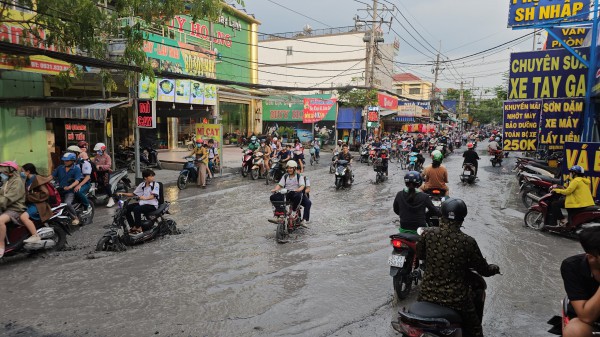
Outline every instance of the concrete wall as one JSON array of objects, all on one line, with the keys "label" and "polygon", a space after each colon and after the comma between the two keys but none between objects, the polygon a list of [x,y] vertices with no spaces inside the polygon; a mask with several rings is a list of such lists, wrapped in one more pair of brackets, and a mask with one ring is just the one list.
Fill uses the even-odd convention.
[{"label": "concrete wall", "polygon": [[[15,160],[20,165],[27,163],[33,163],[37,167],[39,172],[43,174],[47,173],[48,169],[49,154],[47,148],[47,142],[45,118],[37,118],[15,117],[15,108],[5,103],[0,103],[0,161]],[[2,71],[0,74],[0,98],[33,97],[43,97],[43,83],[42,76],[38,74],[15,71]]]}]

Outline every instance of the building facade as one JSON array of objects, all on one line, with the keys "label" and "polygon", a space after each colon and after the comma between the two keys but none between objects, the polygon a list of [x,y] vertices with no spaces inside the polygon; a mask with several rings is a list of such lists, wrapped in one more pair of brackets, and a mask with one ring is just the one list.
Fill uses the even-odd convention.
[{"label": "building facade", "polygon": [[393,75],[393,92],[400,96],[404,97],[410,100],[423,101],[430,100],[431,98],[432,83],[425,81],[418,77],[410,73],[402,73]]}]

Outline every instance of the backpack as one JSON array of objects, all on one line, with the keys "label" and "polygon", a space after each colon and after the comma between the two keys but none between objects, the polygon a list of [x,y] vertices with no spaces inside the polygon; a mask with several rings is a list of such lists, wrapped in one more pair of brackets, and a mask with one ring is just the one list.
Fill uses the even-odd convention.
[{"label": "backpack", "polygon": [[48,198],[48,203],[49,203],[51,207],[56,207],[60,205],[61,201],[62,201],[59,193],[53,184],[49,182],[45,184],[46,188],[47,188],[49,197]]},{"label": "backpack", "polygon": [[[159,185],[159,194],[157,198],[159,205],[161,205],[165,202],[164,197],[163,186],[162,182],[157,182]],[[152,185],[152,190],[154,189],[154,185]]]},{"label": "backpack", "polygon": [[89,182],[93,183],[97,182],[98,178],[97,168],[94,162],[88,159],[89,160],[85,160],[79,164],[80,168],[82,171],[83,173],[83,162],[87,161],[88,162],[90,163],[92,171],[91,170],[90,178]]},{"label": "backpack", "polygon": [[[287,179],[289,176],[290,175],[286,173],[284,176],[284,187],[287,182]],[[296,173],[297,179],[298,185],[299,183],[300,174],[298,173]]]}]

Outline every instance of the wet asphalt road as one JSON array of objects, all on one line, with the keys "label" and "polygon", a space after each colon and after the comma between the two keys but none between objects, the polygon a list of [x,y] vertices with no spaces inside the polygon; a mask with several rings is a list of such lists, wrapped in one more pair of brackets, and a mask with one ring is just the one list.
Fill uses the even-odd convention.
[{"label": "wet asphalt road", "polygon": [[[395,304],[387,259],[391,250],[388,236],[397,231],[392,205],[395,195],[403,186],[403,171],[395,164],[390,164],[390,179],[382,184],[373,184],[375,172],[365,164],[354,164],[355,184],[351,189],[336,191],[327,167],[329,156],[324,155],[319,167],[308,167],[305,173],[311,178],[313,204],[310,228],[293,234],[290,244],[275,243],[275,226],[265,220],[273,214],[268,199],[270,192],[264,180],[254,181],[236,175],[216,181],[205,190],[191,187],[181,192],[170,186],[164,198],[174,201],[170,211],[183,233],[135,247],[123,253],[93,253],[95,244],[105,230],[101,226],[111,222],[112,209],[97,212],[94,224],[81,228],[70,237],[68,251],[7,259],[0,267],[0,281],[3,285],[0,295],[0,335],[13,336],[376,336],[398,336],[390,326],[398,310],[415,299],[417,290],[405,301]],[[487,155],[482,155],[478,183],[464,186],[458,180],[462,159],[455,153],[444,162],[450,173],[450,195],[465,200],[470,207],[463,231],[475,237],[487,261],[500,265],[503,274],[489,279],[484,321],[485,336],[549,336],[546,321],[558,312],[564,292],[559,270],[561,260],[582,250],[576,241],[523,228],[524,208],[516,198],[511,158],[500,168],[492,168]]]}]

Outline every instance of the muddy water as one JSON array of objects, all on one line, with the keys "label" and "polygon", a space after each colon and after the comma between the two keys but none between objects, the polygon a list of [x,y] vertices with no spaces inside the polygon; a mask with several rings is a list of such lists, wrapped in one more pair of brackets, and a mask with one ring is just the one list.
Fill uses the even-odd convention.
[{"label": "muddy water", "polygon": [[[375,172],[364,164],[355,164],[355,184],[351,189],[336,191],[327,170],[328,158],[324,156],[319,167],[308,167],[305,173],[311,178],[313,204],[310,227],[292,235],[291,243],[275,244],[274,225],[265,220],[273,214],[268,200],[270,187],[263,182],[236,177],[216,182],[204,191],[191,187],[183,192],[170,188],[165,198],[175,201],[171,209],[183,234],[142,245],[119,254],[88,254],[104,230],[101,226],[110,222],[112,210],[99,213],[95,224],[80,229],[69,241],[73,250],[34,258],[14,259],[0,266],[0,283],[7,285],[0,294],[0,302],[12,305],[0,313],[0,334],[11,335],[21,332],[31,335],[82,336],[134,336],[160,335],[173,336],[344,336],[348,335],[397,336],[389,325],[398,309],[413,300],[416,295],[397,305],[393,301],[391,279],[386,261],[390,250],[388,236],[396,231],[391,207],[395,194],[403,185],[403,172],[394,164],[390,164],[390,179],[383,184],[373,185]],[[523,229],[522,205],[509,201],[505,210],[499,209],[507,197],[512,201],[511,187],[514,177],[506,168],[491,168],[488,156],[483,156],[480,165],[480,180],[469,187],[459,183],[460,157],[452,156],[445,162],[450,172],[451,195],[465,199],[470,208],[464,231],[475,237],[488,261],[499,264],[504,275],[488,279],[489,288],[483,328],[489,336],[547,336],[545,321],[556,313],[563,292],[559,269],[561,259],[580,251],[576,241]]]}]

